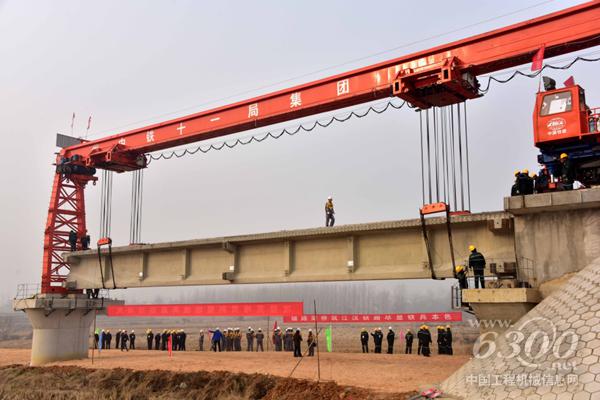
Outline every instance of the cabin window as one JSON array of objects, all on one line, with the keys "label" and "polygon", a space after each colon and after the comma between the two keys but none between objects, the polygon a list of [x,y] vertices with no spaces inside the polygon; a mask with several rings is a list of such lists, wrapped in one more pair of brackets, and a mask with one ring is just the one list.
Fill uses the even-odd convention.
[{"label": "cabin window", "polygon": [[541,116],[551,115],[569,111],[573,110],[572,109],[572,97],[570,91],[566,91],[564,92],[555,93],[544,96],[541,108]]}]

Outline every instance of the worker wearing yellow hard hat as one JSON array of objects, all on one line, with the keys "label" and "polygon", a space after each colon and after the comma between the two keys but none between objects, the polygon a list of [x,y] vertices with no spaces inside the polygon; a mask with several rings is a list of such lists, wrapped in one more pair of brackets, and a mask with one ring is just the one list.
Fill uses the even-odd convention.
[{"label": "worker wearing yellow hard hat", "polygon": [[558,163],[555,164],[554,170],[554,174],[559,180],[559,188],[563,190],[572,190],[575,181],[576,173],[574,166],[567,153],[562,153],[559,157]]},{"label": "worker wearing yellow hard hat", "polygon": [[460,289],[468,289],[467,271],[466,271],[464,266],[463,265],[459,265],[455,267],[455,276],[459,283]]},{"label": "worker wearing yellow hard hat", "polygon": [[469,268],[473,269],[475,280],[475,289],[478,289],[480,284],[482,289],[485,288],[484,277],[484,272],[486,264],[485,257],[479,252],[477,250],[475,246],[471,244],[469,247],[470,254],[469,259]]}]

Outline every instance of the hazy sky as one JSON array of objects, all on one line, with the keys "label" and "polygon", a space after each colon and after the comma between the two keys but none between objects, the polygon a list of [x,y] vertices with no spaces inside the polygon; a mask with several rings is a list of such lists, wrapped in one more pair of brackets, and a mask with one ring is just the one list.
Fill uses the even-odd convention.
[{"label": "hazy sky", "polygon": [[[1,236],[2,265],[0,298],[13,297],[17,283],[39,281],[44,229],[52,179],[56,132],[70,134],[71,113],[76,112],[75,134],[83,135],[88,115],[93,115],[91,135],[97,137],[207,108],[383,60],[571,6],[579,2],[527,0],[434,2],[370,1],[52,1],[0,0],[0,122],[3,154],[0,160],[2,193]],[[319,226],[323,223],[323,202],[330,193],[335,198],[338,224],[416,217],[420,199],[418,116],[406,108],[274,141],[175,160],[154,162],[145,172],[142,240],[150,242]],[[532,108],[538,80],[519,78],[506,85],[496,85],[484,98],[469,102],[473,211],[499,210],[516,168],[536,169],[536,152],[532,139]],[[131,174],[114,177],[112,237],[121,245],[128,241]],[[598,64],[577,64],[571,71],[550,73],[560,83],[571,73],[587,90],[588,104],[600,104]],[[98,237],[99,211],[99,185],[87,188],[88,224],[94,242]],[[338,65],[392,48],[390,52],[346,65]],[[258,91],[254,89],[299,76],[304,77]],[[247,90],[246,95],[215,101]],[[453,33],[427,40],[449,30]],[[337,66],[311,75],[305,74]]]}]

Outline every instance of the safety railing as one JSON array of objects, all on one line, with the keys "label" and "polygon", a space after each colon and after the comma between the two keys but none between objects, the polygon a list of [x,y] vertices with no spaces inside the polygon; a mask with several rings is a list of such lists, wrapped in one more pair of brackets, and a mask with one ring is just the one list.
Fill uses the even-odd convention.
[{"label": "safety railing", "polygon": [[587,119],[588,125],[588,129],[589,133],[600,133],[600,107],[598,108],[594,108],[590,109]]},{"label": "safety railing", "polygon": [[19,284],[17,287],[17,292],[14,298],[16,300],[26,299],[31,298],[35,298],[40,292],[40,284],[38,283],[35,284],[31,283],[27,283],[23,284]]}]

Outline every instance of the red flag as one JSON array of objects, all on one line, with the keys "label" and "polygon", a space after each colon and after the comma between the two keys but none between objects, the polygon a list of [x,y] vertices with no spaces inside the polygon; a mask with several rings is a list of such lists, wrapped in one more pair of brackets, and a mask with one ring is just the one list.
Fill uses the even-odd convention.
[{"label": "red flag", "polygon": [[274,331],[277,330],[278,327],[277,322],[275,319],[273,329]]},{"label": "red flag", "polygon": [[567,87],[575,85],[574,77],[572,76],[571,76],[566,80],[564,82],[564,86]]},{"label": "red flag", "polygon": [[170,334],[168,337],[168,351],[169,357],[172,357],[172,337]]},{"label": "red flag", "polygon": [[544,57],[545,45],[542,45],[538,51],[537,51],[532,60],[531,71],[536,71],[542,69]]}]

